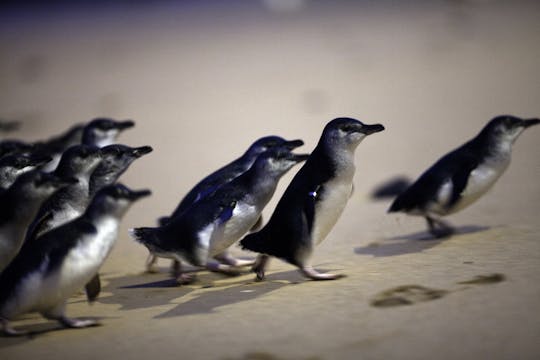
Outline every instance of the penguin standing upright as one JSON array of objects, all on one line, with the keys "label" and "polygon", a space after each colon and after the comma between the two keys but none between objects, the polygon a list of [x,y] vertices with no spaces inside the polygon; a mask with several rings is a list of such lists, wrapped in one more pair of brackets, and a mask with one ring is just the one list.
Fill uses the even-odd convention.
[{"label": "penguin standing upright", "polygon": [[242,248],[261,253],[253,267],[258,279],[264,279],[266,266],[269,256],[278,257],[298,267],[304,276],[317,280],[339,279],[340,275],[318,273],[311,265],[310,260],[314,246],[320,243],[328,234],[339,218],[353,190],[353,178],[355,171],[354,152],[358,144],[368,135],[384,130],[383,125],[366,125],[357,120],[349,118],[336,118],[327,124],[317,145],[305,163],[295,176],[278,203],[269,221],[260,231],[248,235],[240,241]]},{"label": "penguin standing upright", "polygon": [[512,145],[523,131],[530,126],[540,123],[540,119],[523,119],[508,115],[493,117],[477,136],[441,158],[427,170],[409,187],[395,199],[388,211],[393,212],[404,212],[411,215],[419,215],[425,217],[430,233],[436,237],[443,237],[451,235],[454,231],[452,227],[438,218],[454,213],[472,204],[490,189],[510,164]]},{"label": "penguin standing upright", "polygon": [[93,320],[72,319],[65,316],[65,310],[67,299],[89,281],[97,272],[109,254],[116,240],[120,220],[133,202],[150,194],[150,190],[133,191],[120,184],[116,184],[103,188],[98,192],[85,212],[82,216],[45,234],[34,242],[25,243],[19,254],[0,275],[0,320],[2,321],[5,333],[14,335],[20,333],[10,327],[8,322],[20,315],[29,312],[38,312],[46,318],[57,320],[66,327],[77,328],[91,326],[97,323]]},{"label": "penguin standing upright", "polygon": [[[160,225],[164,225],[170,220],[180,215],[194,203],[207,196],[218,188],[232,180],[248,170],[253,164],[259,155],[268,150],[279,147],[292,150],[303,145],[303,141],[299,139],[293,140],[287,140],[279,136],[269,135],[258,139],[250,145],[248,149],[238,158],[220,168],[204,178],[195,185],[184,197],[169,217],[162,217],[158,220]],[[148,272],[154,272],[153,267],[158,258],[150,254],[147,260],[146,267]],[[224,253],[220,258],[228,258],[228,254]],[[178,266],[179,264],[175,262],[173,268]],[[254,226],[256,227],[260,220]]]},{"label": "penguin standing upright", "polygon": [[60,188],[76,181],[75,179],[62,179],[54,175],[45,173],[35,170],[19,176],[13,184],[6,190],[0,193],[0,272],[8,265],[18,252],[23,243],[26,229],[42,203],[47,198],[53,193]]},{"label": "penguin standing upright", "polygon": [[[174,259],[180,265],[183,260],[197,266],[206,266],[211,270],[229,272],[232,267],[239,265],[233,261],[228,264],[218,264],[210,263],[210,259],[222,253],[249,230],[257,222],[263,209],[271,198],[281,177],[296,164],[306,159],[307,155],[292,154],[288,148],[273,148],[259,155],[250,169],[228,183],[220,187],[211,194],[194,203],[189,209],[172,219],[164,225],[158,228],[136,228],[129,231],[133,238],[147,247],[150,252],[156,256]],[[190,282],[191,277],[183,273],[179,265],[175,275],[179,284]]]},{"label": "penguin standing upright", "polygon": [[62,177],[69,177],[77,179],[77,182],[61,189],[57,191],[46,200],[41,206],[38,212],[28,229],[25,241],[32,241],[44,233],[78,216],[84,212],[88,204],[87,200],[89,192],[89,180],[92,173],[101,160],[100,149],[94,146],[82,145],[75,145],[66,150],[62,156],[60,162],[54,172],[55,175]]}]

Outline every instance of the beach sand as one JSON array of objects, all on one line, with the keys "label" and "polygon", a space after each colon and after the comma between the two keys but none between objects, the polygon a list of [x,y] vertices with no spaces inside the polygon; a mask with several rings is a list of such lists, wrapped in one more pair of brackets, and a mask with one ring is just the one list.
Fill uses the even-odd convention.
[{"label": "beach sand", "polygon": [[[478,202],[447,219],[459,229],[457,234],[445,240],[428,239],[424,219],[385,213],[392,199],[376,200],[369,196],[376,186],[400,174],[413,179],[441,156],[474,136],[490,118],[500,114],[540,117],[540,5],[534,2],[474,1],[415,2],[398,6],[392,2],[300,1],[202,2],[103,5],[5,9],[0,15],[0,118],[21,121],[21,128],[8,136],[35,141],[58,133],[72,124],[101,116],[134,120],[137,125],[120,136],[119,142],[134,146],[151,145],[155,151],[135,162],[120,180],[131,188],[151,188],[153,195],[135,204],[123,220],[117,244],[101,270],[103,285],[101,297],[91,306],[80,293],[70,299],[67,310],[69,316],[99,318],[101,327],[65,330],[33,313],[24,316],[12,325],[35,333],[32,337],[0,338],[1,359],[218,359],[222,360],[425,359],[537,359],[540,353],[540,141],[540,127],[528,129],[515,144],[512,164],[492,190]],[[300,152],[313,149],[326,122],[341,115],[384,125],[387,130],[369,137],[356,150],[355,192],[338,224],[314,253],[315,268],[348,275],[336,281],[318,282],[305,280],[293,266],[273,259],[265,282],[256,282],[247,269],[237,278],[202,271],[192,285],[176,286],[168,274],[169,261],[159,260],[160,274],[143,273],[147,250],[129,237],[127,230],[135,226],[153,226],[159,216],[169,213],[197,180],[240,155],[255,138],[272,134],[306,141]],[[277,200],[299,167],[295,167],[282,181],[263,218],[268,219]],[[235,246],[231,252],[242,257],[255,257]]]}]

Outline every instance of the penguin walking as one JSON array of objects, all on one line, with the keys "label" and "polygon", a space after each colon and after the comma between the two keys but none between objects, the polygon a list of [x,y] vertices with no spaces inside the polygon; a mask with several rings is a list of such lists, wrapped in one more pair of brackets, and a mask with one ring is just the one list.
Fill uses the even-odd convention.
[{"label": "penguin walking", "polygon": [[441,158],[427,170],[409,187],[394,200],[387,212],[404,212],[411,215],[417,215],[425,217],[430,233],[437,238],[449,236],[454,232],[453,228],[439,218],[456,212],[472,204],[490,189],[509,166],[511,158],[512,145],[523,131],[530,126],[540,123],[540,119],[523,119],[508,115],[502,115],[494,118],[481,130],[477,136]]},{"label": "penguin walking", "polygon": [[97,321],[68,318],[65,313],[67,299],[89,281],[97,272],[109,254],[116,240],[120,221],[133,202],[150,194],[149,190],[134,191],[120,184],[116,184],[103,188],[98,192],[85,212],[82,216],[45,234],[36,241],[24,244],[23,248],[14,260],[0,275],[0,319],[6,334],[15,335],[22,333],[10,327],[8,322],[25,313],[38,311],[44,318],[57,320],[66,327],[77,328],[95,325]]},{"label": "penguin walking", "polygon": [[42,204],[37,214],[28,229],[25,241],[33,241],[38,237],[44,233],[71,220],[84,212],[88,203],[87,199],[89,195],[89,180],[92,173],[96,168],[101,160],[101,156],[100,149],[94,146],[82,145],[75,145],[66,150],[63,155],[58,166],[54,171],[55,175],[66,178],[69,177],[77,179],[77,182],[68,186],[64,187],[53,194]]},{"label": "penguin walking", "polygon": [[41,203],[53,193],[62,187],[74,182],[76,179],[62,179],[53,175],[34,170],[19,176],[13,184],[6,190],[0,193],[0,273],[9,264],[18,252],[23,243],[26,229],[38,210]]},{"label": "penguin walking", "polygon": [[351,118],[336,118],[327,124],[317,145],[305,163],[295,176],[279,201],[269,221],[260,231],[248,235],[239,242],[244,249],[261,253],[252,269],[260,280],[264,279],[266,266],[270,256],[278,257],[298,267],[303,275],[314,280],[325,280],[338,279],[341,275],[319,273],[309,264],[314,246],[318,244],[326,237],[337,221],[345,207],[353,189],[353,178],[355,171],[354,152],[359,143],[368,135],[384,130],[383,125],[367,125]]},{"label": "penguin walking", "polygon": [[294,154],[287,148],[273,148],[259,155],[250,169],[216,190],[211,194],[194,203],[188,210],[158,228],[135,228],[130,231],[131,236],[137,241],[146,246],[151,253],[157,256],[174,259],[179,263],[175,276],[179,284],[187,283],[193,280],[190,276],[182,272],[181,261],[186,261],[195,266],[206,266],[209,270],[227,272],[231,272],[238,263],[222,264],[211,263],[210,259],[222,253],[248,231],[252,228],[259,218],[262,211],[271,198],[281,177],[296,164],[306,159],[307,155]]},{"label": "penguin walking", "polygon": [[18,154],[14,153],[6,156],[0,157],[0,191],[5,190],[11,186],[19,176],[33,170],[42,165],[52,160],[52,158],[48,156],[32,156],[24,154]]},{"label": "penguin walking", "polygon": [[[238,158],[220,168],[204,178],[193,187],[184,197],[169,217],[161,217],[159,220],[160,225],[164,225],[167,221],[180,215],[194,203],[210,194],[218,188],[232,180],[248,170],[253,164],[259,155],[270,149],[280,147],[292,150],[303,145],[303,141],[299,139],[293,140],[287,140],[278,136],[272,135],[259,138],[249,146],[249,148]],[[153,267],[158,258],[150,254],[147,260],[146,267],[148,272],[154,272]],[[220,254],[220,258],[229,258],[228,253]],[[175,262],[173,268],[179,266]],[[256,227],[260,220],[254,226]]]}]

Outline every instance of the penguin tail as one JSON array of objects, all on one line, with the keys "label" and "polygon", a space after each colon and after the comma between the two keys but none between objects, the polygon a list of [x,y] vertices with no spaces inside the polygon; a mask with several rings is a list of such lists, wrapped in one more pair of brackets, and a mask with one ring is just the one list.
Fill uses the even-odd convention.
[{"label": "penguin tail", "polygon": [[255,252],[264,253],[269,253],[267,248],[268,242],[266,238],[263,233],[259,231],[259,232],[249,234],[240,241],[240,245],[243,250],[247,250]]},{"label": "penguin tail", "polygon": [[133,228],[129,230],[129,235],[136,241],[146,246],[150,250],[157,245],[158,239],[156,231],[156,228],[146,227],[142,227],[138,228]]}]

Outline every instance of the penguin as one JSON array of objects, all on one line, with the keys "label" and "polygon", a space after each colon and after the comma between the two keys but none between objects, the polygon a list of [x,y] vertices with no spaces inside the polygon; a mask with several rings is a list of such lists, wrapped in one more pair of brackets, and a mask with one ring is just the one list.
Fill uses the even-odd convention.
[{"label": "penguin", "polygon": [[353,177],[355,172],[354,155],[355,149],[366,136],[385,130],[381,124],[368,125],[351,118],[337,118],[327,123],[314,150],[288,186],[267,223],[260,231],[248,235],[239,242],[243,249],[261,253],[252,269],[260,280],[264,279],[266,266],[270,256],[278,257],[299,268],[303,275],[314,280],[330,280],[342,277],[342,275],[319,273],[309,264],[314,246],[324,240],[339,218],[353,190]]},{"label": "penguin", "polygon": [[452,214],[465,208],[475,202],[491,188],[510,165],[512,145],[523,131],[530,126],[540,123],[539,119],[524,119],[509,115],[502,115],[494,118],[472,139],[444,156],[428,169],[411,185],[403,192],[397,196],[387,212],[404,212],[408,214],[422,216],[426,219],[429,231],[436,239],[449,236],[455,231],[450,225],[442,221],[440,217]]},{"label": "penguin", "polygon": [[210,262],[210,259],[222,253],[248,231],[252,228],[259,218],[262,211],[271,198],[281,177],[296,164],[307,159],[307,154],[294,154],[286,147],[270,149],[258,156],[255,162],[250,169],[195,203],[187,210],[178,216],[172,219],[163,226],[156,228],[139,228],[131,229],[130,234],[135,240],[146,246],[151,253],[157,256],[177,260],[179,265],[176,270],[176,279],[179,284],[189,283],[193,280],[190,276],[182,272],[181,261],[186,261],[197,267],[206,266],[209,270],[230,273],[237,264],[233,261],[229,264],[217,264]]},{"label": "penguin", "polygon": [[13,139],[8,139],[0,141],[0,157],[12,154],[23,154],[32,150],[34,145],[19,140]]},{"label": "penguin", "polygon": [[[122,174],[126,171],[133,161],[153,151],[151,146],[132,147],[120,144],[111,144],[100,149],[101,156],[101,160],[98,166],[92,173],[90,177],[89,188],[89,198],[93,197],[98,190],[105,186],[115,183]],[[89,202],[90,198],[86,201]]]},{"label": "penguin", "polygon": [[44,318],[57,320],[66,327],[79,328],[96,325],[97,321],[68,318],[65,314],[67,299],[91,279],[105,261],[116,241],[120,220],[133,202],[150,194],[149,190],[134,191],[121,184],[116,184],[100,189],[83,215],[45,234],[34,242],[25,243],[22,250],[8,267],[0,275],[0,318],[5,333],[9,335],[25,334],[10,327],[9,322],[18,316],[30,312],[39,312]]},{"label": "penguin", "polygon": [[65,131],[46,140],[35,142],[33,145],[32,151],[50,156],[53,160],[42,167],[42,170],[48,172],[54,171],[58,164],[63,153],[72,146],[81,144],[84,125],[82,124],[74,124]]},{"label": "penguin", "polygon": [[100,147],[100,148],[114,143],[121,132],[135,126],[135,124],[132,120],[118,121],[108,118],[97,118],[92,120],[84,126],[82,137],[82,143],[88,145],[92,145]]},{"label": "penguin", "polygon": [[42,202],[53,193],[60,188],[76,181],[74,178],[62,179],[55,175],[43,173],[37,170],[34,170],[19,176],[13,184],[6,190],[0,193],[0,236],[0,272],[8,265],[18,252],[23,243],[26,229],[39,208]]},{"label": "penguin", "polygon": [[77,179],[77,182],[58,190],[43,203],[28,229],[25,241],[32,241],[44,233],[71,220],[84,212],[88,203],[87,199],[89,195],[89,180],[92,173],[96,168],[101,160],[101,156],[100,149],[94,146],[82,145],[75,145],[66,150],[62,156],[60,162],[54,172],[55,175],[62,177],[71,177]]},{"label": "penguin", "polygon": [[48,156],[40,156],[38,155],[32,156],[24,154],[18,154],[14,153],[6,156],[0,157],[0,191],[6,190],[8,188],[14,183],[17,177],[34,169],[52,160],[52,158]]},{"label": "penguin", "polygon": [[[284,147],[292,151],[294,149],[303,145],[303,141],[299,139],[289,141],[277,136],[267,136],[258,139],[249,147],[243,155],[217,170],[207,176],[198,183],[187,193],[179,204],[172,213],[169,218],[174,218],[185,211],[194,203],[212,192],[216,189],[232,180],[249,169],[255,161],[259,155],[268,150],[273,148]],[[161,224],[167,221],[168,218],[161,218]]]},{"label": "penguin", "polygon": [[[270,149],[280,147],[284,147],[292,150],[303,145],[303,141],[299,139],[293,140],[287,140],[279,136],[269,135],[258,139],[250,145],[248,149],[238,158],[220,168],[204,178],[193,187],[184,197],[169,217],[161,217],[158,221],[160,225],[164,225],[170,219],[174,218],[182,213],[197,201],[212,193],[216,189],[232,180],[249,169],[260,154]],[[150,254],[146,263],[147,272],[154,272],[153,267],[158,259]],[[224,253],[220,257],[228,259],[228,254]],[[260,219],[254,226],[255,228],[263,221]],[[179,266],[175,262],[173,268]]]}]

